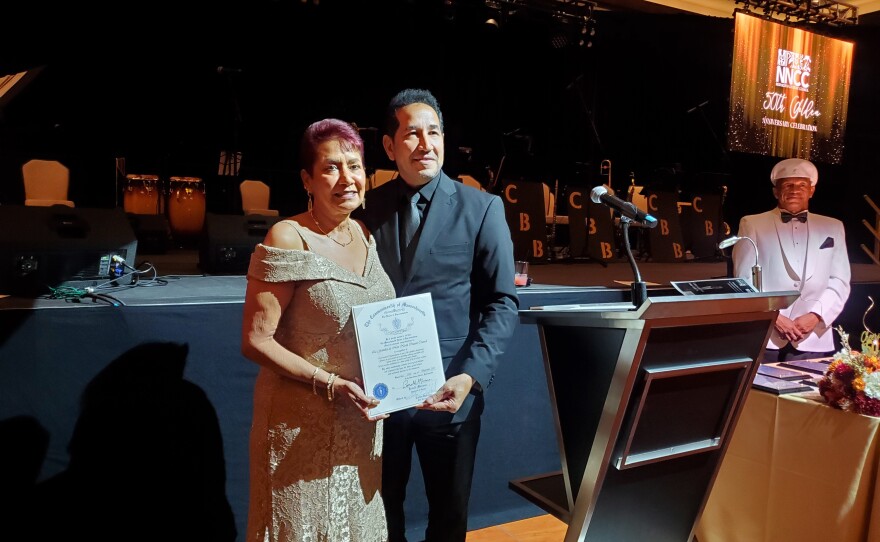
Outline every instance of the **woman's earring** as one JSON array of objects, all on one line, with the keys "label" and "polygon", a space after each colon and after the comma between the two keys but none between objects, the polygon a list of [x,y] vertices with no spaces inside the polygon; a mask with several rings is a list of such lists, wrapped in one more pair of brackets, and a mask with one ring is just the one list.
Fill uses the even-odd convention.
[{"label": "woman's earring", "polygon": [[312,211],[313,201],[312,193],[310,192],[308,192],[308,201],[307,205],[308,211]]},{"label": "woman's earring", "polygon": [[362,198],[361,206],[363,210],[364,208],[365,210],[365,194]]}]

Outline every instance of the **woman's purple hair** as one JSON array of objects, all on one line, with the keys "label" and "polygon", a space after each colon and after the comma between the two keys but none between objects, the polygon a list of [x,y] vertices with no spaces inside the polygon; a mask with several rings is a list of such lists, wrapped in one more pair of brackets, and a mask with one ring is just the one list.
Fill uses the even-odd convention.
[{"label": "woman's purple hair", "polygon": [[349,123],[335,118],[329,118],[312,123],[305,131],[302,138],[300,150],[300,163],[302,168],[310,171],[315,162],[317,148],[321,143],[331,140],[339,140],[344,151],[357,150],[364,158],[364,143],[356,128]]}]

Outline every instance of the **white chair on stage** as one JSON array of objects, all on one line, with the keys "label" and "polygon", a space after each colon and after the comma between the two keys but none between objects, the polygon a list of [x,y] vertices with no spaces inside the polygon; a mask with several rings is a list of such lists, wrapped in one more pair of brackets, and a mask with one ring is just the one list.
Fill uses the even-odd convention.
[{"label": "white chair on stage", "polygon": [[25,193],[25,206],[40,206],[63,205],[74,208],[74,201],[68,200],[69,176],[69,169],[58,161],[50,160],[33,159],[22,165],[22,171]]},{"label": "white chair on stage", "polygon": [[648,203],[647,196],[642,192],[644,187],[643,186],[631,185],[628,190],[629,201],[635,205],[639,209],[645,212],[648,212]]},{"label": "white chair on stage", "polygon": [[398,171],[394,170],[377,169],[374,173],[369,179],[368,188],[375,188],[397,177],[398,175]]},{"label": "white chair on stage", "polygon": [[464,184],[478,189],[485,192],[485,188],[473,177],[469,175],[459,175],[458,180]]},{"label": "white chair on stage", "polygon": [[567,225],[569,223],[569,219],[567,215],[560,215],[556,214],[557,209],[556,202],[556,197],[550,189],[549,185],[545,183],[542,183],[544,198],[544,206],[546,222],[548,224],[561,224]]},{"label": "white chair on stage", "polygon": [[240,189],[242,204],[242,210],[245,215],[254,214],[268,216],[279,216],[278,210],[269,209],[270,197],[270,187],[261,181],[257,180],[245,180],[240,183]]}]

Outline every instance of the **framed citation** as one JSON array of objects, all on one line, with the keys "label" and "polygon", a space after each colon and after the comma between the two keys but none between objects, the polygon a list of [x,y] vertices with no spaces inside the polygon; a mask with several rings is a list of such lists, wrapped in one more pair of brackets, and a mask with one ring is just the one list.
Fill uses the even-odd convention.
[{"label": "framed citation", "polygon": [[380,401],[378,406],[370,410],[371,415],[390,413],[419,405],[442,386],[446,380],[443,369],[437,330],[430,292],[395,299],[354,306],[352,313],[361,365],[364,391]]}]

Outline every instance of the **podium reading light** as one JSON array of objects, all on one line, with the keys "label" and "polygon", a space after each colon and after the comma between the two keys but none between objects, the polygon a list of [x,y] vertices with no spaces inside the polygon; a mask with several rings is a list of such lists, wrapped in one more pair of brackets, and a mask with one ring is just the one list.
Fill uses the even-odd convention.
[{"label": "podium reading light", "polygon": [[718,248],[722,250],[731,246],[744,239],[750,241],[755,250],[755,263],[752,269],[752,280],[753,284],[758,291],[762,291],[762,269],[759,263],[759,257],[757,245],[751,238],[743,236],[744,237],[733,236],[718,243]]}]

